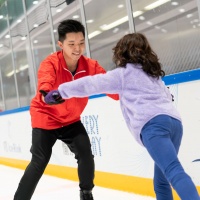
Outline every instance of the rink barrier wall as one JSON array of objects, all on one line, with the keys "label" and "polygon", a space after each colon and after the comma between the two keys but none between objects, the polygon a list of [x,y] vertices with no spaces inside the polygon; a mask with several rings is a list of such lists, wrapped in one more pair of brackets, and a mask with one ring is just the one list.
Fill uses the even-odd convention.
[{"label": "rink barrier wall", "polygon": [[[153,189],[153,162],[148,156],[143,147],[139,147],[134,142],[122,119],[120,108],[118,111],[119,105],[106,97],[106,99],[104,94],[101,95],[93,96],[89,98],[92,103],[83,115],[91,117],[87,113],[91,113],[91,109],[95,114],[97,109],[98,116],[102,116],[105,112],[105,116],[109,118],[113,117],[109,110],[114,111],[117,119],[112,119],[115,123],[116,128],[109,127],[110,123],[102,120],[104,126],[101,126],[100,120],[97,130],[101,128],[101,138],[96,138],[110,144],[110,146],[101,147],[102,152],[96,152],[95,165],[96,165],[95,178],[95,185],[134,193],[137,194],[155,197]],[[0,122],[2,134],[0,136],[0,141],[2,141],[0,145],[0,164],[24,170],[30,161],[30,154],[29,150],[30,142],[26,145],[18,146],[21,140],[17,137],[22,137],[24,141],[30,141],[31,136],[29,135],[16,136],[16,131],[20,131],[22,125],[24,127],[24,132],[31,132],[31,128],[28,122],[29,110],[29,106],[26,107],[0,112]],[[191,88],[195,88],[195,92],[200,89],[200,70],[198,69],[167,76],[163,78],[164,81],[170,88],[171,93],[175,96],[175,104],[182,113],[184,122],[185,116],[185,112],[188,115],[188,111],[182,109],[187,107],[188,99],[185,97],[190,97],[190,101],[195,101],[193,97],[195,93],[191,93]],[[185,140],[184,140],[180,150],[180,157],[185,165],[186,170],[193,179],[200,193],[199,165],[200,161],[199,148],[199,144],[193,143],[199,141],[200,136],[196,132],[200,130],[200,126],[195,128],[193,124],[185,120],[186,128],[186,133],[184,133]],[[66,151],[65,154],[68,158],[56,155],[46,168],[45,174],[67,179],[74,181],[78,181],[76,163],[74,162],[75,158]],[[98,111],[96,104],[106,104],[110,109]],[[192,125],[194,135],[190,145],[185,143],[190,142],[191,136],[187,135],[187,130],[191,130]],[[107,137],[106,133],[110,133],[111,131],[118,135],[110,140]],[[191,111],[193,115],[185,118],[189,119],[195,116],[197,120],[199,119],[195,112],[196,107]],[[17,123],[17,118],[25,118],[27,123],[21,124]],[[69,159],[69,166],[60,162],[65,159]],[[107,152],[105,156],[98,155],[104,151],[104,147]],[[20,158],[18,153],[25,152],[29,152],[29,155],[24,153]],[[123,147],[122,140],[126,148],[122,148],[118,152],[119,146]],[[174,199],[177,200],[179,199],[174,191]],[[127,168],[121,163],[131,164]],[[123,131],[123,137],[119,134],[122,129]],[[96,133],[90,133],[89,136],[93,139],[91,136]],[[134,161],[136,162],[136,166],[132,166]],[[121,141],[116,141],[119,136]],[[5,130],[3,125],[7,123]],[[138,164],[136,160],[140,157]],[[8,138],[4,133],[9,134]],[[58,145],[56,150],[60,150]],[[191,149],[187,149],[189,145]],[[135,152],[139,152],[136,156]],[[129,158],[133,156],[133,160]],[[116,146],[116,149],[111,147]],[[91,129],[90,132],[95,131]],[[145,174],[144,176],[140,174]]]}]

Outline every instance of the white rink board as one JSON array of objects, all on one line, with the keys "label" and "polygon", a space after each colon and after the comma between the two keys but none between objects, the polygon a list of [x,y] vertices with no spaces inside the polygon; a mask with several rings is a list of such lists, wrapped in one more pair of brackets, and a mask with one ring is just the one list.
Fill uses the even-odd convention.
[{"label": "white rink board", "polygon": [[[91,141],[93,153],[95,157],[95,162],[96,170],[100,171],[147,178],[152,178],[153,174],[153,163],[145,148],[136,143],[127,128],[121,112],[119,102],[111,99],[111,98],[105,96],[98,98],[90,99],[86,108],[81,117],[81,119],[87,131]],[[193,81],[174,85],[170,85],[170,90],[175,98],[174,104],[181,114],[183,120],[184,132],[182,144],[180,150],[179,157],[186,171],[192,178],[196,185],[200,186],[200,177],[199,173],[200,165],[200,161],[192,162],[192,161],[200,159],[200,153],[199,149],[200,143],[200,114],[199,110],[200,104],[200,81]],[[13,158],[15,159],[30,160],[31,156],[30,152],[31,140],[31,127],[29,110],[17,113],[9,114],[0,116],[0,125],[1,129],[0,140],[0,157]],[[50,162],[52,164],[73,167],[78,167],[73,155],[69,150],[62,142],[57,141],[53,149],[53,153]]]}]

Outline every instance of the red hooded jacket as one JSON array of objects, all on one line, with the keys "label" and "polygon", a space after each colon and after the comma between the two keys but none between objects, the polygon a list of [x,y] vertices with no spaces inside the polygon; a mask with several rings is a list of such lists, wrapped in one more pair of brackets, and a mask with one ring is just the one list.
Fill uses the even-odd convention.
[{"label": "red hooded jacket", "polygon": [[[41,128],[49,130],[59,128],[70,124],[80,120],[80,116],[88,102],[88,97],[84,98],[72,98],[67,100],[66,99],[64,103],[56,105],[49,105],[43,102],[41,93],[38,91],[41,90],[48,91],[57,89],[59,85],[65,82],[73,81],[74,80],[85,76],[97,74],[102,73],[106,73],[106,71],[99,65],[97,61],[91,59],[84,56],[81,56],[78,62],[78,66],[74,77],[70,71],[69,71],[63,56],[62,51],[59,51],[52,54],[45,59],[41,64],[38,71],[38,85],[37,92],[36,96],[32,99],[30,108],[31,120],[33,128]],[[119,99],[119,95],[110,95],[113,99],[117,100]]]}]

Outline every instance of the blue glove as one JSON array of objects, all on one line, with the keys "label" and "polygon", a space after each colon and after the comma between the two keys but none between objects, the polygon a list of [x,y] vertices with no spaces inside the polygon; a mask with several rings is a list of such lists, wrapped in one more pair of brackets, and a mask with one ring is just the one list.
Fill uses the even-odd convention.
[{"label": "blue glove", "polygon": [[40,90],[40,92],[44,97],[45,104],[46,103],[50,105],[54,105],[63,103],[65,100],[63,99],[62,98],[58,90],[53,90],[47,93],[46,91],[42,90]]}]

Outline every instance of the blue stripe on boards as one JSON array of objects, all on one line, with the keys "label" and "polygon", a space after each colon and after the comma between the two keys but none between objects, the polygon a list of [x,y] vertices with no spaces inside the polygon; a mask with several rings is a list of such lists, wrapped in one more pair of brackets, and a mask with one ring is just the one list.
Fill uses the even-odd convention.
[{"label": "blue stripe on boards", "polygon": [[194,69],[196,70],[192,70],[179,73],[165,76],[163,79],[163,81],[164,81],[166,85],[178,84],[179,83],[187,82],[191,81],[200,80],[200,69]]},{"label": "blue stripe on boards", "polygon": [[25,107],[17,108],[16,109],[8,110],[0,112],[0,116],[3,115],[11,114],[16,113],[17,113],[29,110],[30,107],[28,106]]}]

